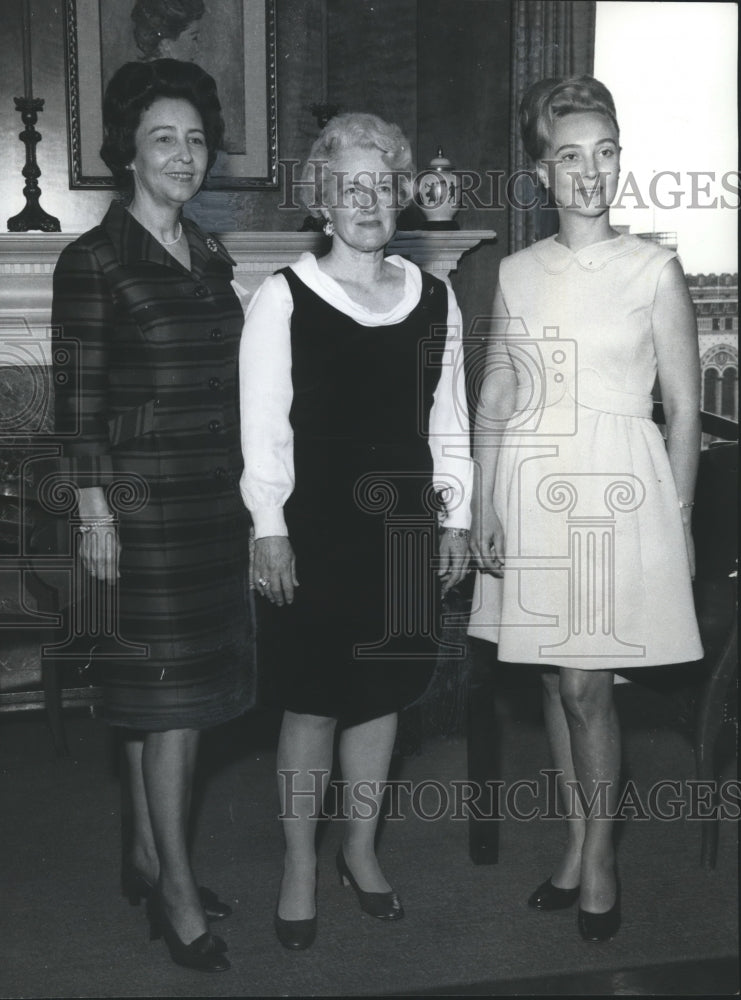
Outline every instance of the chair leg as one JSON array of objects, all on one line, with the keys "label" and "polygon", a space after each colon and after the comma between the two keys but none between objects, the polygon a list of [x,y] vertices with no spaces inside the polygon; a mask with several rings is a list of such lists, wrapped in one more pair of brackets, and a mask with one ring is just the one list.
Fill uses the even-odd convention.
[{"label": "chair leg", "polygon": [[69,756],[69,751],[67,743],[62,710],[62,693],[60,671],[61,667],[58,661],[51,657],[42,657],[42,682],[44,694],[44,704],[46,716],[51,732],[54,746],[58,756]]},{"label": "chair leg", "polygon": [[735,619],[732,628],[705,687],[698,712],[695,746],[696,772],[699,781],[713,783],[713,817],[702,821],[701,856],[701,867],[711,871],[716,865],[719,832],[717,777],[715,762],[716,756],[716,745],[722,722],[723,707],[731,681],[737,670],[737,627]]},{"label": "chair leg", "polygon": [[[718,793],[714,790],[712,796],[712,816],[701,820],[701,867],[706,870],[713,870],[716,865],[719,836],[719,820],[717,816],[718,804]],[[715,777],[714,754],[704,746],[698,753],[696,760],[696,767],[697,779],[702,782],[715,783]],[[716,730],[711,741],[711,746],[717,734]]]},{"label": "chair leg", "polygon": [[499,860],[499,819],[495,818],[495,802],[488,793],[493,787],[487,783],[497,780],[500,774],[499,730],[496,711],[494,672],[492,668],[494,659],[494,646],[473,640],[471,646],[472,667],[469,681],[467,720],[467,754],[468,780],[476,790],[481,790],[478,802],[482,815],[477,815],[471,808],[468,821],[469,855],[474,864],[496,864]]}]

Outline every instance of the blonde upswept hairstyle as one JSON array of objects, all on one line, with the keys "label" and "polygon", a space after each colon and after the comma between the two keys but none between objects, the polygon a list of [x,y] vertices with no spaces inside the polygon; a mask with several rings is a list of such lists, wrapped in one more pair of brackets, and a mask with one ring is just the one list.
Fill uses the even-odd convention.
[{"label": "blonde upswept hairstyle", "polygon": [[534,162],[542,159],[550,139],[551,130],[556,119],[578,112],[591,112],[601,114],[611,120],[619,136],[619,129],[614,101],[608,88],[594,77],[584,75],[576,77],[544,79],[532,85],[523,96],[519,110],[519,126],[525,149]]}]

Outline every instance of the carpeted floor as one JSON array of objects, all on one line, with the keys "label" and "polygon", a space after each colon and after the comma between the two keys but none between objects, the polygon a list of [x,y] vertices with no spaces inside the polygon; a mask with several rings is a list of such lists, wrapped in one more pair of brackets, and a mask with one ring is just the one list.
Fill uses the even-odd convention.
[{"label": "carpeted floor", "polygon": [[[71,757],[55,758],[43,719],[26,712],[0,718],[0,997],[344,996],[460,993],[485,994],[487,984],[525,982],[553,982],[565,974],[612,974],[600,981],[621,982],[619,971],[683,961],[696,970],[716,968],[709,959],[734,958],[738,943],[737,827],[731,822],[722,823],[717,869],[708,873],[699,866],[700,833],[697,822],[629,819],[620,828],[619,859],[623,890],[623,927],[612,943],[585,945],[576,932],[575,911],[544,915],[527,909],[526,896],[547,874],[561,843],[560,822],[508,819],[501,824],[500,864],[478,867],[469,861],[467,823],[446,811],[439,819],[414,816],[402,796],[403,819],[385,823],[379,851],[385,871],[404,901],[406,919],[387,925],[361,913],[350,890],[340,888],[332,864],[342,829],[338,820],[325,823],[320,844],[319,929],[316,944],[306,953],[288,953],[278,943],[271,928],[282,854],[273,776],[277,719],[260,713],[210,734],[203,755],[204,790],[195,837],[195,860],[200,879],[234,904],[235,914],[220,926],[228,942],[232,971],[210,977],[172,965],[162,942],[148,943],[145,918],[118,894],[118,789],[110,734],[101,721],[81,714],[66,719]],[[625,772],[643,795],[659,779],[693,779],[692,747],[667,716],[667,700],[623,684],[617,690],[625,737]],[[430,817],[466,772],[466,741],[457,737],[426,739],[418,755],[395,757],[394,778],[428,784],[417,802]],[[509,696],[503,711],[503,778],[544,781],[538,771],[549,764],[533,690]],[[719,993],[722,983],[704,982],[705,994]],[[526,789],[521,805],[532,804]],[[564,993],[554,985],[546,993]]]}]

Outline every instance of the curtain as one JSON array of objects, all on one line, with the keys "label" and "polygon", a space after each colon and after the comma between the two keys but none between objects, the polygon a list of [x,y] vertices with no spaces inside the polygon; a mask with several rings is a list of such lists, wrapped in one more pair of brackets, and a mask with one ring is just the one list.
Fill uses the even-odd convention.
[{"label": "curtain", "polygon": [[[593,74],[596,7],[594,0],[512,0],[512,62],[510,132],[510,175],[513,179],[533,167],[524,149],[518,127],[518,109],[523,94],[530,85],[541,78]],[[555,210],[546,208],[519,208],[513,205],[510,210],[509,235],[509,252],[513,253],[556,231]],[[515,187],[517,203],[524,206],[537,197],[536,187],[523,175]]]}]

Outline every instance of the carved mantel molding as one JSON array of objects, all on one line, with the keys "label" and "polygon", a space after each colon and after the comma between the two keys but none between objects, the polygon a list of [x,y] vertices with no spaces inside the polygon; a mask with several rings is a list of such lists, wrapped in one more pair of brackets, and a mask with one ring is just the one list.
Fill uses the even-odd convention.
[{"label": "carved mantel molding", "polygon": [[[0,234],[0,347],[23,332],[41,344],[46,345],[51,312],[52,277],[58,256],[64,247],[77,238],[77,234],[30,234]],[[317,233],[275,232],[231,232],[218,235],[237,263],[236,276],[239,284],[251,295],[267,275],[297,260],[302,253],[320,251],[326,246],[326,238]],[[457,269],[462,255],[484,242],[496,238],[494,230],[435,230],[431,231],[398,231],[389,247],[389,252],[403,255],[437,276],[445,277]],[[0,353],[0,364],[14,363],[4,356]]]}]

